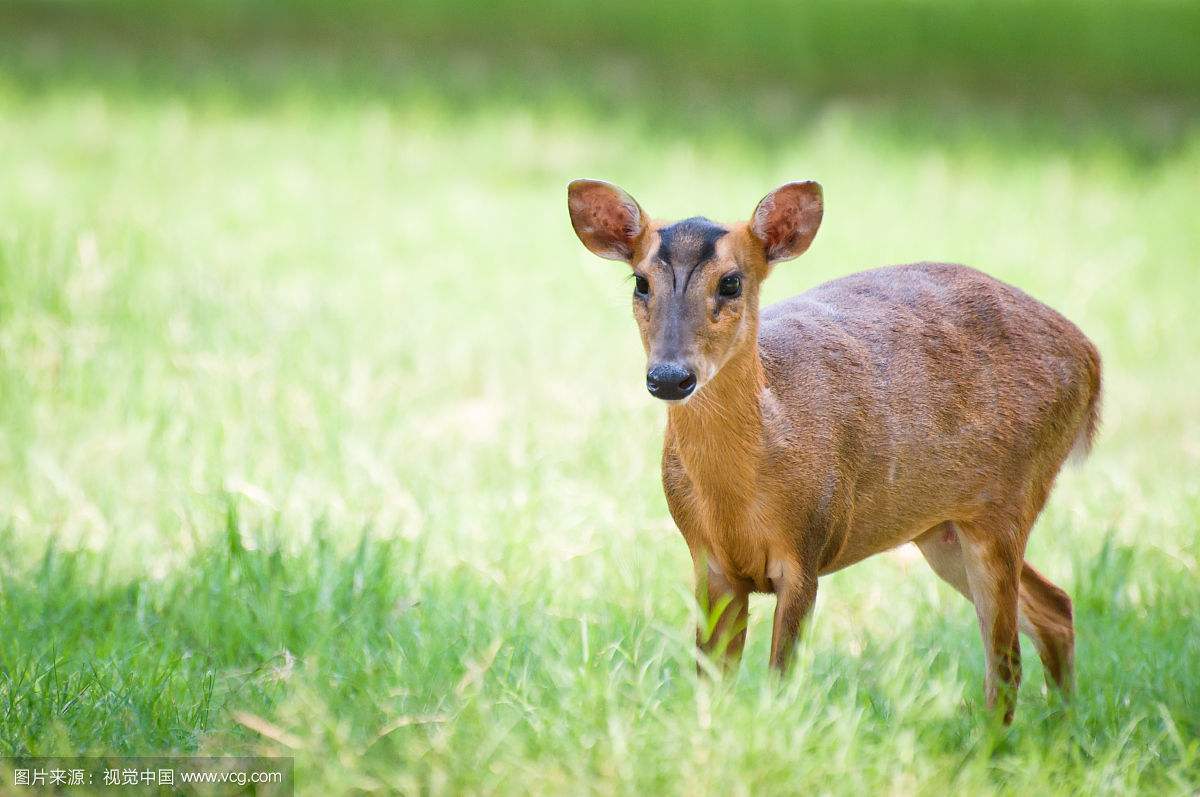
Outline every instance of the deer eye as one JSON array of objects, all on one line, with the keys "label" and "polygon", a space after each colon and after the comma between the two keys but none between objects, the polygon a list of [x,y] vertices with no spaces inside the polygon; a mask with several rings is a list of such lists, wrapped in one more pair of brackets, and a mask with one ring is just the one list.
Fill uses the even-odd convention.
[{"label": "deer eye", "polygon": [[643,275],[635,275],[635,295],[642,297],[648,296],[650,288],[648,280]]},{"label": "deer eye", "polygon": [[736,297],[740,295],[742,290],[742,281],[740,275],[734,274],[730,274],[722,278],[719,283],[718,290],[719,295],[723,297],[730,298]]}]

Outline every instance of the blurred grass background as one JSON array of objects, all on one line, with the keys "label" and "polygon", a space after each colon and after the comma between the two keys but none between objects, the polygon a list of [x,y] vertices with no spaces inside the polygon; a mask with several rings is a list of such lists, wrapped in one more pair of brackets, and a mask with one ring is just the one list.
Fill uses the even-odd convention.
[{"label": "blurred grass background", "polygon": [[[0,10],[0,753],[283,753],[297,756],[300,791],[466,792],[1193,793],[1200,783],[1200,374],[1197,369],[1200,250],[1200,5],[1184,2],[899,2],[700,4],[227,2],[14,2]],[[1079,630],[1080,697],[1069,709],[1045,698],[1030,643],[1016,725],[998,732],[980,716],[982,657],[972,609],[902,549],[826,579],[797,673],[780,687],[765,672],[770,602],[755,602],[747,661],[732,683],[697,682],[691,658],[690,563],[663,505],[657,470],[662,411],[641,388],[642,359],[621,268],[584,253],[566,220],[564,183],[581,175],[616,180],[656,215],[743,218],[768,189],[793,178],[825,184],[827,220],[810,253],[772,276],[768,301],[863,267],[920,259],[965,261],[1022,287],[1070,316],[1098,343],[1106,361],[1105,427],[1092,460],[1066,472],[1032,539],[1030,559],[1075,596]]]}]

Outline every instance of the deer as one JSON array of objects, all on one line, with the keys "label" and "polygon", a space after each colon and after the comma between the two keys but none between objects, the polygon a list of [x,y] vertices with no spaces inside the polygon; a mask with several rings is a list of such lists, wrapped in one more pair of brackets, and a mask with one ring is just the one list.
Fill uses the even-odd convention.
[{"label": "deer", "polygon": [[776,266],[808,251],[824,215],[823,191],[815,181],[789,182],[763,197],[748,221],[725,225],[699,216],[669,223],[652,220],[627,192],[602,180],[575,180],[567,186],[571,226],[587,251],[632,267],[632,309],[647,357],[646,387],[667,408],[661,467],[667,507],[690,552],[701,616],[696,635],[698,662],[715,661],[725,672],[737,667],[745,644],[750,593],[775,594],[769,665],[785,674],[805,620],[812,611],[820,577],[912,541],[936,574],[974,605],[985,652],[985,705],[1011,724],[1021,675],[1019,631],[1033,640],[1050,686],[1069,696],[1074,678],[1074,625],[1071,598],[1024,560],[1029,534],[1067,457],[1089,453],[1099,422],[1101,368],[1099,351],[1074,323],[1019,289],[964,265],[930,262],[886,266],[838,278],[760,310],[760,288]]}]

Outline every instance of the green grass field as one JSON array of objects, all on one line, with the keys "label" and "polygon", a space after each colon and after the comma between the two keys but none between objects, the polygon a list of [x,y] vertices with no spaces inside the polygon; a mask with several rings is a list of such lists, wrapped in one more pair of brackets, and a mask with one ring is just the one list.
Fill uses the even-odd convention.
[{"label": "green grass field", "polygon": [[[88,26],[47,6],[0,15],[0,356],[0,755],[95,753],[293,754],[300,793],[450,793],[1195,794],[1200,787],[1200,331],[1200,116],[1163,69],[1143,68],[1156,99],[1097,99],[1090,93],[876,95],[834,88],[796,97],[768,81],[669,85],[642,61],[389,48],[361,58],[343,40],[301,36],[221,42],[175,30],[160,40],[126,16]],[[579,175],[616,180],[657,216],[746,217],[766,191],[789,179],[815,178],[825,185],[826,222],[809,255],[779,268],[766,290],[771,301],[860,268],[924,258],[967,262],[1021,287],[1075,319],[1105,355],[1105,422],[1092,459],[1065,472],[1032,537],[1029,559],[1076,599],[1079,696],[1066,707],[1046,694],[1031,643],[1014,726],[999,730],[982,712],[983,656],[972,608],[903,548],[826,578],[794,673],[780,684],[766,670],[771,603],[753,602],[748,652],[737,677],[716,683],[695,677],[689,556],[667,513],[657,475],[663,408],[647,396],[625,269],[587,255],[569,229],[564,184]]]}]

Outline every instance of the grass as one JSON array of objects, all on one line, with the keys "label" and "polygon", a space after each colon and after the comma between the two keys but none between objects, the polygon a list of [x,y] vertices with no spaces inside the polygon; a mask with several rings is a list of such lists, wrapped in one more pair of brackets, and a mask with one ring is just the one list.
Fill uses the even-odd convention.
[{"label": "grass", "polygon": [[[420,60],[400,45],[367,63],[335,39],[223,43],[174,31],[127,42],[105,25],[81,26],[43,9],[10,13],[0,32],[0,684],[0,753],[274,753],[296,755],[299,791],[710,793],[1194,793],[1200,786],[1200,375],[1197,371],[1200,227],[1195,222],[1200,132],[1188,98],[1058,107],[973,95],[799,97],[759,87],[691,86],[681,97],[656,85],[650,67],[588,59],[547,65],[467,48]],[[1077,320],[1106,356],[1105,426],[1092,459],[1065,473],[1031,541],[1030,560],[1075,596],[1080,695],[1070,707],[1048,698],[1029,642],[1015,726],[997,730],[981,714],[982,653],[971,608],[904,551],[878,557],[825,580],[795,674],[779,685],[766,670],[770,602],[753,603],[748,654],[736,679],[713,684],[694,677],[688,556],[667,515],[656,475],[662,412],[639,387],[642,359],[620,266],[590,258],[571,235],[563,188],[576,175],[617,180],[658,216],[743,217],[766,190],[790,178],[819,178],[826,188],[827,221],[810,254],[779,269],[766,291],[772,301],[860,267],[924,258],[966,261],[1028,290]]]}]

